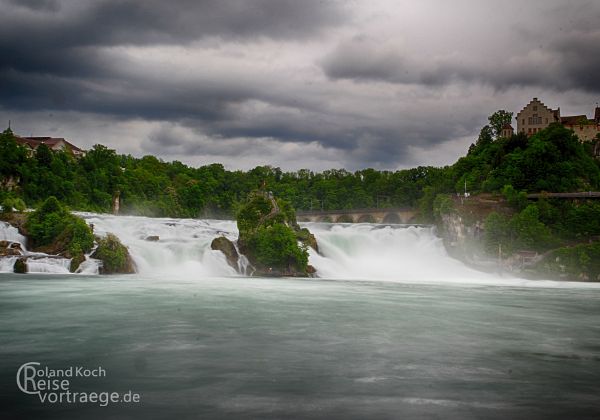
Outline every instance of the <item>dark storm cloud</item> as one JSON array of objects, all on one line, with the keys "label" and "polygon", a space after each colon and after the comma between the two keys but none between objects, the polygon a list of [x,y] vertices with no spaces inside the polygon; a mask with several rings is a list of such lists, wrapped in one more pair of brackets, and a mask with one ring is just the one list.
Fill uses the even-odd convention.
[{"label": "dark storm cloud", "polygon": [[11,5],[33,10],[50,11],[55,11],[59,10],[59,4],[58,0],[9,0],[8,3],[13,4]]},{"label": "dark storm cloud", "polygon": [[208,119],[223,118],[227,112],[226,108],[229,101],[241,100],[247,92],[241,89],[234,91],[225,87],[219,89],[188,86],[158,85],[146,80],[106,80],[104,84],[99,84],[92,80],[73,78],[60,78],[45,74],[29,74],[12,71],[4,72],[0,86],[3,102],[11,104],[13,108],[23,110],[51,109],[64,111],[73,110],[112,115],[120,118],[173,119],[189,118]]},{"label": "dark storm cloud", "polygon": [[412,84],[437,87],[459,82],[485,84],[499,90],[527,86],[563,90],[577,89],[592,92],[600,92],[600,30],[584,23],[591,13],[600,21],[600,7],[585,10],[586,15],[579,16],[582,23],[577,29],[561,30],[548,35],[524,31],[523,35],[542,40],[522,43],[526,48],[502,51],[490,51],[484,54],[468,51],[435,57],[399,51],[360,36],[341,43],[322,59],[320,64],[326,76],[332,79],[347,79],[359,82],[380,82],[398,84]]},{"label": "dark storm cloud", "polygon": [[[316,35],[324,28],[341,23],[345,14],[336,2],[330,1],[307,0],[300,2],[292,0],[248,0],[241,2],[229,2],[218,0],[177,0],[173,1],[153,0],[138,1],[130,0],[107,0],[91,2],[61,1],[0,1],[2,12],[0,23],[0,70],[9,68],[27,72],[40,72],[63,75],[87,74],[95,59],[92,47],[128,45],[182,44],[208,37],[216,37],[243,42],[261,37],[280,39],[302,39]],[[33,9],[24,13],[24,8]]]},{"label": "dark storm cloud", "polygon": [[3,16],[0,20],[0,100],[16,109],[23,110],[53,109],[58,110],[73,110],[115,115],[121,118],[173,119],[196,118],[202,120],[228,119],[228,108],[233,104],[255,98],[264,99],[264,87],[247,86],[210,80],[204,85],[198,82],[170,80],[169,75],[151,80],[122,70],[128,66],[135,68],[135,63],[119,61],[100,48],[125,45],[181,44],[208,37],[215,37],[242,42],[257,38],[302,39],[318,34],[323,28],[339,23],[345,14],[335,1],[255,0],[228,2],[217,0],[145,1],[109,0],[86,3],[71,1],[3,1]]},{"label": "dark storm cloud", "polygon": [[[271,1],[267,0],[224,1],[218,0],[143,0],[102,0],[91,2],[67,1],[4,1],[1,33],[3,40],[17,42],[25,37],[27,43],[39,46],[57,47],[123,45],[143,45],[161,43],[182,43],[210,36],[241,40],[258,37],[297,39],[313,36],[325,27],[340,23],[346,14],[336,1],[305,0],[301,2],[290,0]],[[40,13],[22,13],[23,6]]]},{"label": "dark storm cloud", "polygon": [[[127,141],[128,152],[153,153],[162,156],[229,156],[235,166],[238,156],[276,156],[279,150],[287,163],[298,155],[309,162],[302,152],[327,155],[321,162],[340,162],[351,168],[370,166],[387,168],[415,163],[415,149],[429,151],[455,143],[460,154],[465,146],[454,142],[475,136],[489,113],[505,105],[510,93],[493,102],[514,87],[599,91],[598,32],[593,23],[599,9],[589,2],[586,7],[551,8],[561,1],[551,0],[526,5],[519,15],[537,17],[540,4],[551,13],[520,27],[474,25],[500,12],[506,19],[512,6],[491,9],[476,2],[458,0],[450,6],[434,1],[375,0],[351,2],[313,0],[175,1],[102,0],[93,2],[70,0],[0,0],[0,111],[3,117],[54,115],[28,132],[63,131],[71,126],[76,136],[89,136],[87,127],[119,126],[112,130],[113,148]],[[443,18],[420,25],[421,19],[437,19],[431,8],[446,8]],[[570,23],[558,26],[556,16],[568,16]],[[497,31],[496,40],[486,32]]]},{"label": "dark storm cloud", "polygon": [[[600,92],[600,29],[596,28],[595,30],[587,31],[575,31],[557,40],[553,47],[563,58],[562,69],[567,82],[571,86],[589,90],[595,92]],[[598,12],[596,22],[600,22],[600,14]]]}]

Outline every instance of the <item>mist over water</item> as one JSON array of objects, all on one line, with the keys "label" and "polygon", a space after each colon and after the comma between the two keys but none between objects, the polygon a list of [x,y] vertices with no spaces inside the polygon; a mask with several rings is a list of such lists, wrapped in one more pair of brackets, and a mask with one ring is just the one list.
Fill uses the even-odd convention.
[{"label": "mist over water", "polygon": [[[363,280],[426,283],[446,282],[541,287],[569,287],[600,288],[600,284],[548,281],[531,281],[475,270],[448,255],[441,240],[432,227],[405,225],[303,223],[316,235],[320,253],[310,249],[309,263],[315,267],[319,277],[328,279]],[[110,232],[116,234],[130,250],[140,274],[146,276],[164,276],[191,279],[206,277],[239,275],[227,263],[222,252],[210,250],[210,243],[216,237],[222,235],[235,242],[238,234],[235,221],[160,218],[102,215],[90,213],[80,213],[100,236]]]},{"label": "mist over water", "polygon": [[389,225],[357,224],[329,225],[325,224],[308,224],[309,229],[315,233],[322,255],[312,252],[311,261],[317,268],[320,275],[327,278],[411,281],[461,280],[490,278],[489,275],[470,269],[460,262],[449,257],[440,238],[435,236],[433,228],[429,227]]},{"label": "mist over water", "polygon": [[99,215],[91,213],[79,213],[88,223],[93,224],[95,233],[101,236],[111,233],[115,234],[128,247],[136,265],[139,274],[154,276],[172,276],[186,278],[199,278],[203,277],[237,275],[236,271],[228,265],[224,256],[220,251],[213,251],[210,247],[210,243],[214,238],[223,235],[232,240],[237,239],[237,230],[233,221],[186,219],[152,218],[129,216],[121,216]]},{"label": "mist over water", "polygon": [[[318,277],[328,279],[414,283],[450,283],[542,287],[577,288],[600,288],[600,283],[532,280],[519,279],[500,273],[478,271],[451,257],[447,253],[441,239],[437,236],[433,227],[410,225],[304,223],[315,235],[319,246],[319,253],[309,248],[309,263],[316,268]],[[137,275],[141,277],[176,278],[189,280],[227,276],[243,276],[243,260],[239,272],[228,265],[223,254],[210,248],[211,241],[218,236],[224,236],[233,241],[237,239],[238,233],[235,221],[219,220],[155,218],[132,216],[117,216],[82,212],[77,214],[85,219],[88,224],[93,225],[94,233],[100,236],[113,233],[128,247],[136,265]],[[29,273],[69,274],[70,260],[27,251],[27,255],[35,257],[29,261]],[[2,222],[0,226],[0,239],[20,243],[25,251],[26,239],[13,227]],[[80,266],[77,274],[98,275],[99,260],[89,259]],[[16,257],[0,258],[0,272],[11,272]]]},{"label": "mist over water", "polygon": [[[165,418],[352,419],[426,418],[465,419],[600,418],[600,380],[600,290],[598,284],[520,280],[477,271],[448,256],[441,241],[430,227],[364,224],[305,224],[317,237],[321,254],[311,251],[310,260],[322,278],[307,279],[243,277],[228,266],[222,253],[210,249],[210,241],[221,234],[235,241],[238,235],[234,221],[132,217],[80,213],[99,235],[114,233],[128,246],[138,268],[136,275],[86,276],[66,273],[69,260],[38,256],[33,275],[0,274],[0,418],[104,419],[109,418],[161,419]],[[143,397],[139,405],[45,404],[15,387],[15,375],[19,366],[33,360],[57,369],[73,366],[101,367],[107,370],[107,377],[74,381],[72,391],[136,391]],[[0,232],[9,241],[25,240],[5,225]],[[91,275],[98,270],[93,260],[83,270]],[[11,260],[1,259],[0,269],[10,271]]]}]

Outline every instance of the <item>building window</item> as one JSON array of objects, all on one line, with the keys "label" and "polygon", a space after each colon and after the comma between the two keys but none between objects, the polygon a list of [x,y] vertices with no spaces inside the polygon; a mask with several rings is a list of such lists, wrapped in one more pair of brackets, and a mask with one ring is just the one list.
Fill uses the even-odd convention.
[{"label": "building window", "polygon": [[538,107],[537,106],[533,106],[533,111],[537,111],[538,109],[537,110]]},{"label": "building window", "polygon": [[524,126],[525,122],[525,119],[522,119],[522,123]]},{"label": "building window", "polygon": [[545,123],[548,124],[548,118],[545,118]]},{"label": "building window", "polygon": [[530,127],[528,130],[528,134],[531,134],[532,133],[532,129]]},{"label": "building window", "polygon": [[533,116],[534,117],[530,118],[530,124],[542,124],[542,117],[539,117],[537,114],[533,114]]},{"label": "building window", "polygon": [[533,124],[533,120],[532,117],[528,117],[528,121],[529,125],[532,125]]}]

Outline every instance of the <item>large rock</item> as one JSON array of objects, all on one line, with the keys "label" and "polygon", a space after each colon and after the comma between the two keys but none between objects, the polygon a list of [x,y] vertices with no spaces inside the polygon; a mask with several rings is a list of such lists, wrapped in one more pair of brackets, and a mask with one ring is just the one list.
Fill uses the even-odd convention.
[{"label": "large rock", "polygon": [[69,269],[71,273],[75,273],[79,267],[86,259],[84,253],[80,253],[72,257]]},{"label": "large rock", "polygon": [[220,251],[224,254],[229,265],[237,271],[238,271],[238,265],[239,255],[232,241],[223,236],[216,238],[211,242],[211,249]]},{"label": "large rock", "polygon": [[298,228],[296,231],[296,235],[299,241],[305,245],[305,246],[313,248],[318,254],[319,251],[318,244],[315,236],[306,228]]},{"label": "large rock", "polygon": [[26,258],[19,258],[15,263],[13,268],[13,272],[16,273],[20,274],[24,274],[28,272],[27,262]]},{"label": "large rock", "polygon": [[261,190],[251,193],[246,202],[240,209],[237,215],[237,224],[239,233],[238,246],[241,253],[246,256],[251,265],[255,268],[253,275],[258,276],[284,276],[305,277],[315,273],[309,273],[308,262],[308,247],[311,246],[317,249],[316,238],[306,229],[302,229],[298,226],[294,209],[289,202],[275,199],[271,192]]},{"label": "large rock", "polygon": [[19,243],[7,241],[0,241],[0,257],[15,256],[19,256],[23,254],[21,246]]},{"label": "large rock", "polygon": [[99,270],[100,274],[130,274],[135,273],[135,265],[131,256],[126,246],[124,246],[114,234],[109,233],[103,238],[98,238],[98,246],[91,256],[91,257],[102,261],[102,265]]}]

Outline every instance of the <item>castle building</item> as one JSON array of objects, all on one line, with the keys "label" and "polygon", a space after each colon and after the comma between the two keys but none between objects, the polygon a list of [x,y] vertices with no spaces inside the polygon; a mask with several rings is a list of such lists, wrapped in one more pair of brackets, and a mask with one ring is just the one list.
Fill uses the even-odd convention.
[{"label": "castle building", "polygon": [[536,98],[534,98],[516,115],[517,123],[517,132],[526,134],[530,136],[547,127],[551,124],[557,122],[574,131],[581,141],[591,141],[597,138],[600,133],[600,107],[597,106],[595,110],[594,119],[588,119],[586,115],[560,116],[560,108],[552,109],[548,107]]},{"label": "castle building", "polygon": [[517,133],[524,133],[530,136],[547,127],[552,123],[556,122],[560,122],[560,108],[554,110],[548,107],[536,98],[534,98],[516,115],[517,123]]}]

